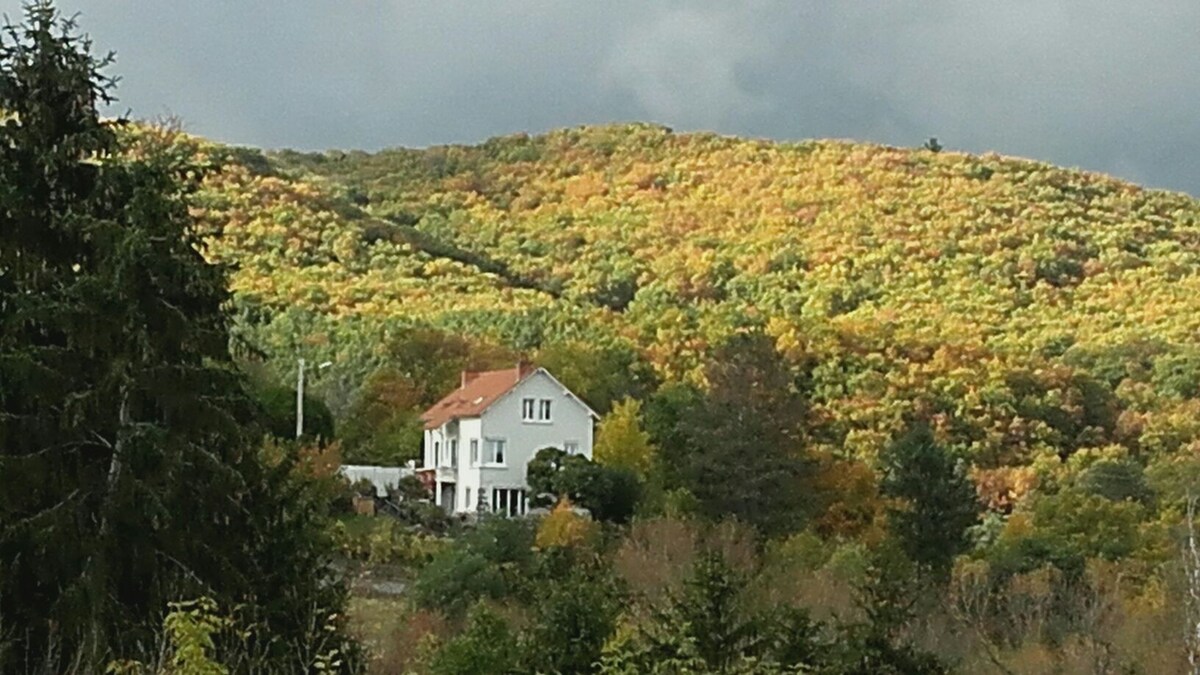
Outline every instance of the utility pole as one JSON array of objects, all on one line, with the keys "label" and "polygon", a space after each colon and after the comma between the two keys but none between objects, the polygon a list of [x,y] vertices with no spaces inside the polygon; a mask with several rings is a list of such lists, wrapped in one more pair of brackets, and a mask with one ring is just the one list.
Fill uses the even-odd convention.
[{"label": "utility pole", "polygon": [[[298,365],[297,393],[296,404],[296,438],[300,439],[303,433],[303,408],[305,376],[306,362],[304,358],[298,358]],[[331,361],[325,361],[317,366],[318,371],[333,365]]]},{"label": "utility pole", "polygon": [[304,358],[298,359],[298,375],[296,401],[296,438],[300,439],[303,432],[303,407],[304,385],[305,365],[306,363]]}]

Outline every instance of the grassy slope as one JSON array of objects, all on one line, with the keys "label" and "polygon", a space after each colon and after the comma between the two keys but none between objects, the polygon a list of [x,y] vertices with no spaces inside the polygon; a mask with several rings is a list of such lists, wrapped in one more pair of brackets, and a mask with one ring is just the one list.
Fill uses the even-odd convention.
[{"label": "grassy slope", "polygon": [[913,413],[934,419],[956,446],[984,465],[1025,463],[1060,449],[1132,452],[1173,452],[1200,439],[1195,390],[1200,364],[1194,345],[1200,323],[1200,206],[1188,196],[1145,190],[1107,177],[994,155],[976,156],[827,141],[780,145],[636,125],[564,130],[537,137],[511,136],[476,146],[378,152],[228,156],[200,199],[215,234],[212,256],[240,264],[234,286],[242,298],[269,309],[307,308],[324,315],[409,319],[499,336],[526,347],[546,339],[616,340],[635,344],[665,377],[688,377],[711,345],[742,326],[763,324],[793,358],[815,358],[818,410],[826,443],[870,455]]}]

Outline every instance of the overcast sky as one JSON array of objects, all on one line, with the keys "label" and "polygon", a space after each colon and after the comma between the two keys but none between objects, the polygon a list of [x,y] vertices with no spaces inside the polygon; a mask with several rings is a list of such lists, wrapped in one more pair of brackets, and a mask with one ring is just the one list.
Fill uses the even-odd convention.
[{"label": "overcast sky", "polygon": [[[947,148],[1021,155],[1110,173],[1154,187],[1200,192],[1200,0],[1003,0],[688,2],[634,0],[605,2],[332,0],[59,0],[65,10],[81,12],[81,24],[101,48],[117,51],[121,106],[140,118],[175,113],[192,132],[233,143],[306,149],[412,146],[479,141],[495,135],[591,123],[646,119],[676,128],[780,139],[836,137],[914,146],[935,135]],[[15,17],[18,0],[0,0],[0,9]]]}]

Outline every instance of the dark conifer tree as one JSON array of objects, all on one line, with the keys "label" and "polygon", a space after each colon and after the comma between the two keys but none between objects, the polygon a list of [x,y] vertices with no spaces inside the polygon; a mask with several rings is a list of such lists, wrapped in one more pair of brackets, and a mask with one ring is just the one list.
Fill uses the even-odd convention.
[{"label": "dark conifer tree", "polygon": [[978,521],[979,507],[972,483],[962,468],[948,452],[937,443],[928,427],[921,425],[911,430],[891,445],[881,457],[883,473],[882,492],[896,502],[888,513],[889,527],[907,556],[937,578],[943,578],[948,575],[955,556],[964,551],[967,545],[967,529]]},{"label": "dark conifer tree", "polygon": [[26,6],[24,26],[8,26],[0,43],[0,417],[0,672],[97,671],[106,660],[153,647],[156,628],[169,601],[209,595],[228,607],[248,601],[255,620],[271,627],[277,646],[264,639],[255,647],[265,660],[297,638],[313,607],[337,607],[337,586],[325,584],[322,546],[313,534],[318,512],[297,501],[286,461],[265,464],[256,449],[255,411],[230,358],[225,271],[203,260],[185,201],[187,168],[168,151],[170,134],[145,133],[136,151],[120,151],[121,122],[101,120],[97,106],[111,101],[112,81],[99,72],[110,60],[92,57],[89,42],[46,1]]},{"label": "dark conifer tree", "polygon": [[815,470],[805,450],[805,425],[808,412],[807,383],[776,350],[772,339],[761,333],[737,335],[719,348],[704,371],[709,387],[703,398],[672,413],[675,429],[660,449],[663,464],[672,466],[667,474],[669,486],[686,488],[697,498],[705,515],[717,519],[733,516],[758,527],[764,534],[775,536],[802,528],[812,508],[810,480]]}]

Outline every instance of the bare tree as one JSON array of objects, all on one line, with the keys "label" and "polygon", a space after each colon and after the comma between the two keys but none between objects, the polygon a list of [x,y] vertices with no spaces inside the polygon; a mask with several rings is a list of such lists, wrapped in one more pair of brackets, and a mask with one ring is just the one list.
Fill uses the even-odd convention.
[{"label": "bare tree", "polygon": [[1119,664],[1119,656],[1114,647],[1114,639],[1124,625],[1123,588],[1125,576],[1119,564],[1097,559],[1087,561],[1086,584],[1076,595],[1076,619],[1080,628],[1081,644],[1088,649],[1092,672],[1098,675],[1105,675],[1115,672]]},{"label": "bare tree", "polygon": [[1186,503],[1186,540],[1182,548],[1182,566],[1186,585],[1185,606],[1185,615],[1186,619],[1185,636],[1190,675],[1200,675],[1200,544],[1197,540],[1195,517],[1197,499],[1189,490]]},{"label": "bare tree", "polygon": [[1003,675],[1017,675],[1005,662],[1002,640],[997,638],[991,624],[997,612],[996,599],[990,580],[990,569],[985,561],[960,561],[952,575],[950,605],[953,617],[972,630],[980,647],[990,663]]}]

